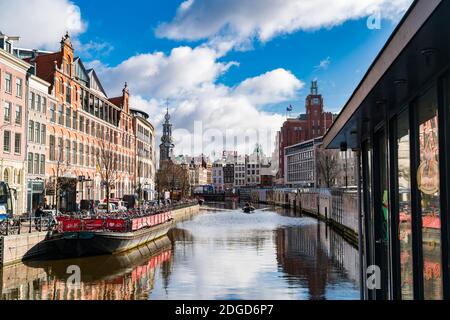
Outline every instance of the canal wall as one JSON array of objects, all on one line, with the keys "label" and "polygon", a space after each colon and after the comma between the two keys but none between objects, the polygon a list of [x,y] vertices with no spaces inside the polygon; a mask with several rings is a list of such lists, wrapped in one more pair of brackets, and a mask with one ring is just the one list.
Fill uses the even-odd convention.
[{"label": "canal wall", "polygon": [[171,215],[175,222],[180,222],[186,220],[188,220],[199,214],[200,210],[200,206],[198,205],[193,205],[195,206],[190,206],[185,208],[174,210],[171,211]]},{"label": "canal wall", "polygon": [[48,232],[36,232],[32,233],[29,233],[17,235],[11,235],[0,238],[0,266],[9,265],[28,259],[39,256],[46,253],[48,249],[47,239],[52,234]]},{"label": "canal wall", "polygon": [[[51,232],[34,232],[32,233],[26,233],[18,235],[13,235],[0,237],[0,266],[5,266],[17,263],[21,261],[48,254],[53,247],[50,243],[49,237],[51,236]],[[174,219],[174,222],[178,222],[189,219],[198,214],[201,206],[197,205],[182,207],[171,211],[171,214]]]},{"label": "canal wall", "polygon": [[318,218],[334,228],[339,234],[356,247],[358,246],[358,197],[356,192],[342,189],[316,189],[312,188],[308,189],[273,188],[271,189],[255,189],[251,190],[251,199],[253,202],[289,208],[297,212]]}]

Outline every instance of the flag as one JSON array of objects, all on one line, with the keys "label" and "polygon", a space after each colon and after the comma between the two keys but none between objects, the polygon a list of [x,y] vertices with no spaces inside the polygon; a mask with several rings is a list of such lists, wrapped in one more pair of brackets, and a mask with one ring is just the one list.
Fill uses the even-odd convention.
[{"label": "flag", "polygon": [[287,108],[287,112],[289,112],[293,111],[293,106],[291,105],[290,104]]}]

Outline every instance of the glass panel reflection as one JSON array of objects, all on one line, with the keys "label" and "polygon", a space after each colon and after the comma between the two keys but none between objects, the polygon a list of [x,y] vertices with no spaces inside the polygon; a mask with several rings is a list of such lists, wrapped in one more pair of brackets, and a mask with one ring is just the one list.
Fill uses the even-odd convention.
[{"label": "glass panel reflection", "polygon": [[410,156],[410,139],[409,116],[409,112],[405,111],[398,117],[397,126],[397,147],[398,183],[398,193],[399,191],[398,201],[399,219],[398,234],[400,246],[400,269],[401,295],[403,300],[413,300],[413,270],[412,247],[412,231],[411,208],[411,179]]},{"label": "glass panel reflection", "polygon": [[424,268],[424,299],[443,299],[443,293],[441,271],[441,231],[440,208],[440,190],[439,167],[438,123],[437,102],[435,90],[430,90],[428,93],[419,99],[419,132],[420,162],[417,174],[417,180],[418,186],[421,196],[422,230],[422,236]]}]

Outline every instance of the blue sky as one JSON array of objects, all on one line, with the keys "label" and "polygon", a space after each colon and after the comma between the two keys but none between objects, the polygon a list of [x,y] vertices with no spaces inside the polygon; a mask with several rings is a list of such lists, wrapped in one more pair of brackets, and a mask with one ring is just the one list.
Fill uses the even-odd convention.
[{"label": "blue sky", "polygon": [[[26,0],[0,1],[0,31],[21,36],[20,47],[57,50],[59,41],[67,29],[70,33],[76,52],[88,66],[95,68],[108,94],[114,96],[119,95],[126,81],[129,85],[133,107],[147,111],[159,132],[165,111],[165,102],[169,100],[178,154],[221,154],[221,150],[236,150],[245,154],[253,149],[256,142],[261,143],[266,153],[270,153],[274,145],[274,137],[286,118],[285,110],[291,103],[295,108],[292,116],[304,111],[304,102],[312,79],[318,80],[327,111],[338,112],[348,99],[371,63],[413,0],[214,0],[156,1],[130,0],[123,2],[100,0]],[[380,28],[368,29],[367,20],[380,17]]]},{"label": "blue sky", "polygon": [[[321,92],[325,97],[327,111],[338,112],[347,100],[371,63],[390,35],[395,27],[395,21],[383,20],[380,29],[368,30],[366,17],[360,19],[348,21],[336,27],[284,35],[266,43],[255,43],[253,50],[231,52],[222,60],[227,61],[239,61],[240,67],[232,68],[225,74],[219,78],[220,82],[233,86],[246,79],[276,68],[282,68],[292,71],[296,77],[306,82],[306,86],[296,98],[279,104],[264,106],[267,111],[283,113],[287,105],[293,104],[296,112],[304,112],[304,100],[308,92],[309,80],[318,79]],[[92,53],[94,57],[109,65],[116,65],[133,55],[146,52],[161,51],[168,53],[172,48],[184,45],[193,46],[199,45],[203,41],[179,41],[155,37],[155,30],[160,23],[171,20],[182,1],[148,1],[130,0],[125,11],[129,17],[119,21],[124,12],[124,4],[104,0],[76,0],[75,3],[81,8],[84,19],[88,22],[88,30],[80,36],[80,40],[85,42],[94,41],[107,43],[112,47],[110,52]],[[327,59],[331,62],[326,70],[317,68],[321,61]],[[92,55],[87,55],[85,59],[90,60]]]}]

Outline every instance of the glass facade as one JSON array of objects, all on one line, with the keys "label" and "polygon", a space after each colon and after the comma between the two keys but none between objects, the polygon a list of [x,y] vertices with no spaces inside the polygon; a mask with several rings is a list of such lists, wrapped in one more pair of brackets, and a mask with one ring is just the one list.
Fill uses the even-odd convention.
[{"label": "glass facade", "polygon": [[417,184],[420,196],[420,206],[422,225],[422,240],[424,299],[442,299],[443,295],[442,281],[441,240],[440,205],[440,183],[438,121],[438,113],[436,89],[427,92],[424,96],[420,97],[417,104],[418,118],[418,122],[419,152],[420,150],[419,164],[417,172]]},{"label": "glass facade", "polygon": [[397,138],[396,136],[397,148],[396,152],[397,158],[398,210],[398,234],[399,248],[400,274],[401,298],[404,300],[413,300],[413,260],[412,227],[411,183],[410,133],[409,120],[409,111],[407,110],[400,114],[397,120]]}]

